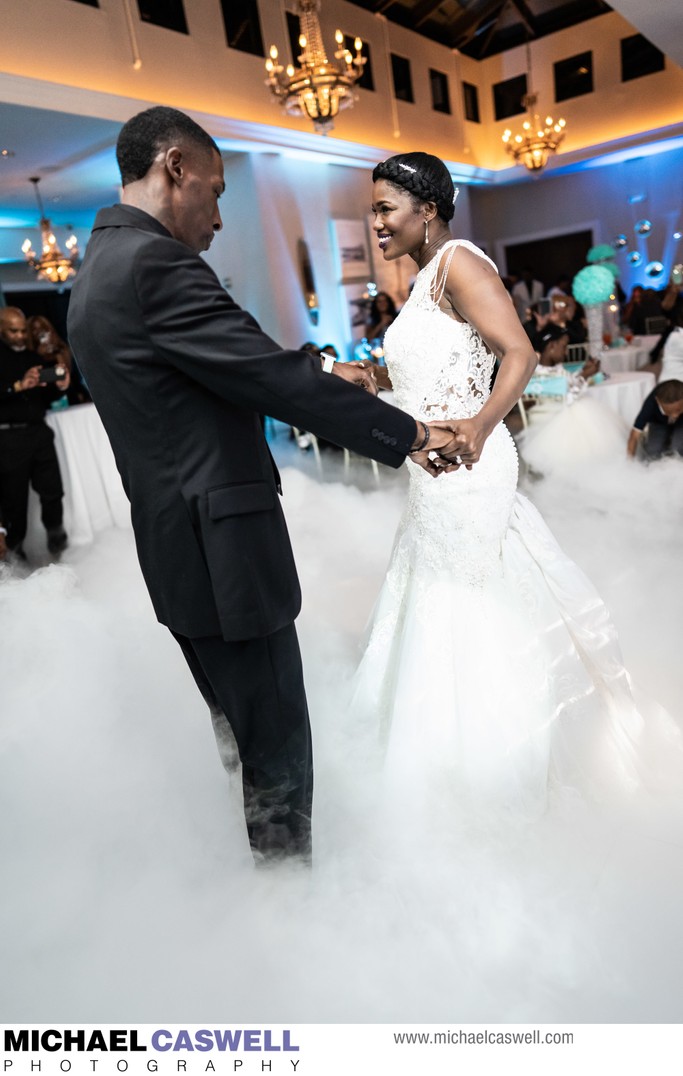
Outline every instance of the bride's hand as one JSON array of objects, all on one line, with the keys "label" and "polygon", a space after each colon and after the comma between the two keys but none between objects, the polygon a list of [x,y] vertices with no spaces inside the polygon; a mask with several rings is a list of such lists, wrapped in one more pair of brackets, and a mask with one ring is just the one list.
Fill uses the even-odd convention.
[{"label": "bride's hand", "polygon": [[373,370],[369,369],[360,362],[335,362],[332,371],[333,374],[340,377],[361,387],[375,396],[379,393]]},{"label": "bride's hand", "polygon": [[447,472],[458,469],[462,465],[471,470],[473,465],[479,460],[486,440],[492,430],[476,415],[474,418],[431,422],[430,427],[449,432],[453,435],[444,447],[438,447],[439,459],[436,464]]},{"label": "bride's hand", "polygon": [[415,463],[425,469],[428,473],[434,477],[438,477],[446,468],[438,465],[438,461],[435,461],[430,458],[429,451],[411,453],[408,457],[410,461]]}]

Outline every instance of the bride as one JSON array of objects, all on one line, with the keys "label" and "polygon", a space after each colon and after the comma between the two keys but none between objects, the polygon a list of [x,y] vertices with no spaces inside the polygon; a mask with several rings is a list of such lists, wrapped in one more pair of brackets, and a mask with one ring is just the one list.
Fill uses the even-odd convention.
[{"label": "bride", "polygon": [[[425,422],[455,422],[460,456],[435,482],[422,468],[410,466],[409,491],[387,574],[375,608],[366,649],[354,682],[354,710],[380,723],[385,753],[385,779],[411,814],[417,804],[441,811],[449,798],[478,811],[492,809],[533,819],[545,810],[549,796],[587,792],[598,797],[637,786],[645,723],[635,706],[613,626],[603,602],[580,569],[563,554],[535,508],[517,490],[518,466],[515,444],[502,421],[521,393],[537,361],[492,261],[468,241],[450,238],[449,226],[457,192],[442,160],[420,152],[396,155],[373,169],[374,230],[385,261],[409,254],[419,269],[412,293],[385,337],[385,353],[397,405]],[[495,356],[501,364],[492,392],[490,386]]]}]

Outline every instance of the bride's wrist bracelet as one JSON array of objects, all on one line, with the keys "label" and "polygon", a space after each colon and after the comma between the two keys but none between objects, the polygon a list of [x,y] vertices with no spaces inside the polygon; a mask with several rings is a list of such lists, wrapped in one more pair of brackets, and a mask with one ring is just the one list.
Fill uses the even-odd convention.
[{"label": "bride's wrist bracelet", "polygon": [[424,451],[430,440],[430,431],[428,425],[421,420],[418,420],[424,429],[424,439],[419,445],[409,450],[409,454],[415,454]]}]

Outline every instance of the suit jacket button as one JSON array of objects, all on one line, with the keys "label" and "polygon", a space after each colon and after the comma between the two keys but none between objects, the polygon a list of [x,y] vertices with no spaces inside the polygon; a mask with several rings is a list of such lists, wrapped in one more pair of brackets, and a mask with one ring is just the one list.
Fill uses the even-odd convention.
[{"label": "suit jacket button", "polygon": [[372,436],[376,439],[379,435],[379,431],[377,428],[373,428],[371,432]]},{"label": "suit jacket button", "polygon": [[396,446],[397,442],[396,438],[391,438],[389,442],[391,446]]}]

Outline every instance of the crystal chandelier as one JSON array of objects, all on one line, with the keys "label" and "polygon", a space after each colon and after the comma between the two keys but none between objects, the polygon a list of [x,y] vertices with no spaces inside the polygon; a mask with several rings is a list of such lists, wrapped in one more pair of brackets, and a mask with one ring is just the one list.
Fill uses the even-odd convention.
[{"label": "crystal chandelier", "polygon": [[29,265],[37,272],[38,278],[56,284],[63,283],[76,273],[75,264],[79,254],[76,235],[72,235],[66,240],[67,255],[63,254],[52,231],[51,222],[45,215],[41,196],[38,187],[40,177],[31,177],[29,181],[33,184],[41,216],[40,225],[42,244],[42,252],[39,257],[32,248],[30,239],[26,239],[21,248]]},{"label": "crystal chandelier", "polygon": [[328,61],[323,44],[318,15],[321,0],[298,0],[300,28],[299,45],[302,51],[297,60],[298,68],[291,64],[285,67],[278,63],[278,49],[273,45],[270,49],[270,55],[265,64],[268,75],[266,83],[289,115],[310,117],[317,133],[326,134],[333,128],[333,122],[339,110],[351,106],[356,96],[353,87],[362,74],[365,58],[361,56],[362,40],[357,36],[354,41],[355,57],[344,46],[344,37],[340,29],[335,32],[336,44],[335,63]]},{"label": "crystal chandelier", "polygon": [[[555,122],[551,116],[546,116],[544,123],[535,110],[537,95],[530,91],[522,99],[522,103],[527,111],[527,117],[522,126],[522,133],[514,136],[509,128],[504,131],[502,140],[508,153],[514,157],[515,163],[523,164],[530,172],[540,172],[546,165],[550,154],[555,152],[564,138],[566,122],[562,117]],[[527,87],[531,87],[531,65],[529,44],[527,41]]]}]

